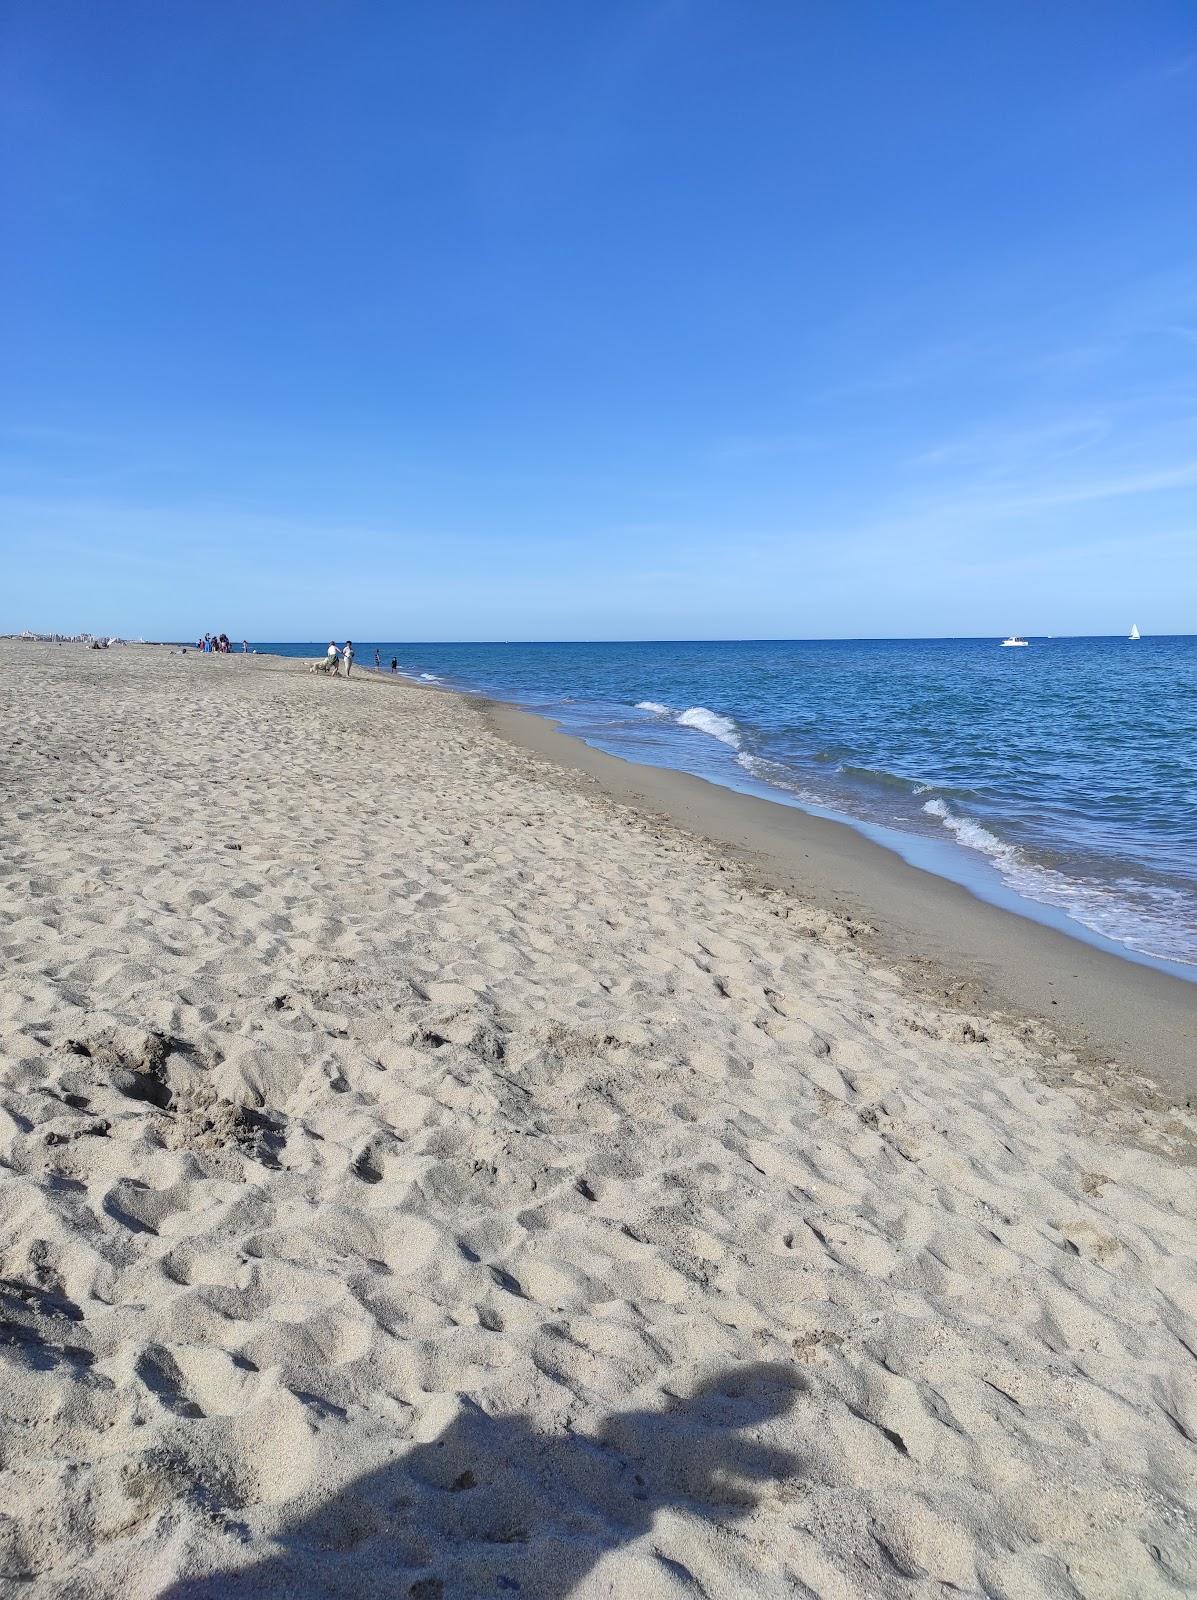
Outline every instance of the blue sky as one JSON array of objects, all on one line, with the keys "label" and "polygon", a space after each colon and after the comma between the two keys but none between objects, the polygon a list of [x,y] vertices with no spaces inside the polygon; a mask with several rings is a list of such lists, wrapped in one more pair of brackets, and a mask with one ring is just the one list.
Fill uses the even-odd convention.
[{"label": "blue sky", "polygon": [[481,0],[146,3],[9,0],[4,31],[0,427],[0,629],[76,627],[171,638],[222,627],[238,638],[790,637],[993,633],[1197,630],[1197,13],[1184,3],[911,4],[729,0]]}]

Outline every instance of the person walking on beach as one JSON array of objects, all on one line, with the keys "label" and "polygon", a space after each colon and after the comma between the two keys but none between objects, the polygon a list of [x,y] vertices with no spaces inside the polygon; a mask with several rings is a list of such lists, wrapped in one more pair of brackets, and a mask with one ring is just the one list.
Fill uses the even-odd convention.
[{"label": "person walking on beach", "polygon": [[331,664],[337,662],[339,657],[339,653],[337,645],[331,640],[326,653],[328,662]]},{"label": "person walking on beach", "polygon": [[374,664],[375,670],[381,670],[381,660],[380,651],[376,648],[374,652]]},{"label": "person walking on beach", "polygon": [[390,666],[390,670],[392,674],[397,674],[397,658],[392,658]]},{"label": "person walking on beach", "polygon": [[353,662],[354,651],[351,639],[347,640],[342,654],[342,658],[344,663],[346,678],[350,675]]}]

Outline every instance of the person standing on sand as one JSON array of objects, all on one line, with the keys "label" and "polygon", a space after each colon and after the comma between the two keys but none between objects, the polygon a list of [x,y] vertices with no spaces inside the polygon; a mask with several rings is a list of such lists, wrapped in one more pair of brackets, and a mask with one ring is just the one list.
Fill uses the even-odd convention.
[{"label": "person standing on sand", "polygon": [[350,675],[353,662],[354,651],[351,639],[347,640],[342,655],[345,668],[346,678]]},{"label": "person standing on sand", "polygon": [[396,674],[398,669],[397,666],[397,658],[392,658],[390,668],[391,674]]},{"label": "person standing on sand", "polygon": [[339,656],[339,652],[335,642],[330,641],[326,654],[329,662],[333,663],[337,661]]}]

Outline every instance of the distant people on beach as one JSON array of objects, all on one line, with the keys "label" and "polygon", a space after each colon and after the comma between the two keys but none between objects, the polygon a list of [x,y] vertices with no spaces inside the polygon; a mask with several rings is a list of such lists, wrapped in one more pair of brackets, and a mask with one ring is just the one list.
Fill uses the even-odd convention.
[{"label": "distant people on beach", "polygon": [[381,670],[381,657],[379,649],[374,649],[374,664],[375,670]]},{"label": "distant people on beach", "polygon": [[390,664],[390,670],[392,674],[397,673],[398,669],[397,658],[393,657]]},{"label": "distant people on beach", "polygon": [[196,649],[206,653],[219,653],[228,654],[232,652],[232,645],[228,635],[223,632],[217,635],[205,633],[202,638],[196,640]]}]

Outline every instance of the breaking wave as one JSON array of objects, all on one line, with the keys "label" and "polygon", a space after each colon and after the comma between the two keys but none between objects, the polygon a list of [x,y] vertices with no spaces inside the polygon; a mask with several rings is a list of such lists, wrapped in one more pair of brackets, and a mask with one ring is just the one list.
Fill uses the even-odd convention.
[{"label": "breaking wave", "polygon": [[736,749],[740,747],[741,739],[733,720],[701,706],[689,708],[677,716],[678,724],[707,734]]},{"label": "breaking wave", "polygon": [[938,819],[960,844],[989,857],[1008,886],[1031,899],[1058,908],[1092,931],[1124,944],[1132,950],[1166,959],[1192,962],[1192,952],[1181,934],[1185,904],[1185,894],[1168,886],[1137,881],[1125,876],[1105,884],[1087,876],[1068,874],[1030,858],[1020,847],[1003,841],[975,819],[955,814],[938,798],[925,802],[922,811]]},{"label": "breaking wave", "polygon": [[962,844],[986,854],[996,861],[1014,865],[1019,862],[1020,854],[1015,847],[1003,842],[981,824],[970,818],[958,816],[951,811],[943,800],[937,798],[926,802],[922,808],[924,812],[939,819],[943,824]]}]

